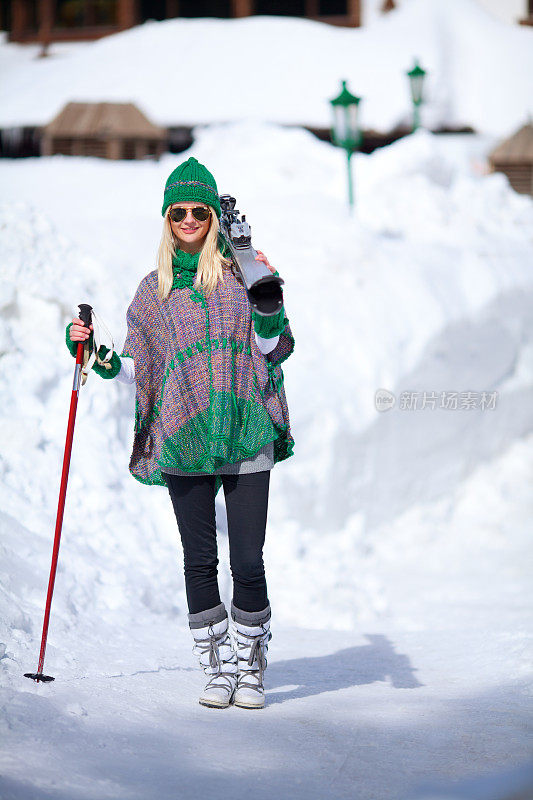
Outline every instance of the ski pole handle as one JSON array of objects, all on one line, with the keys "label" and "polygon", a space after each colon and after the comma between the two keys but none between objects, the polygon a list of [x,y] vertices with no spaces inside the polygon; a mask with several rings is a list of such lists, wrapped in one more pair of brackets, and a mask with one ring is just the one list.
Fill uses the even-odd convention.
[{"label": "ski pole handle", "polygon": [[[81,366],[83,363],[83,348],[86,342],[78,342],[78,348],[76,351],[76,371],[74,377],[74,389],[79,389],[81,373]],[[80,310],[80,318],[86,328],[89,328],[91,324],[91,319],[94,308],[86,303],[79,303],[78,307]]]},{"label": "ski pole handle", "polygon": [[85,327],[89,328],[91,323],[92,313],[92,306],[83,303],[78,305],[80,312],[80,318],[84,324]]},{"label": "ski pole handle", "polygon": [[[76,353],[76,365],[73,386],[73,391],[79,392],[81,377],[81,372],[84,361],[84,348],[85,342],[79,340]],[[85,327],[89,328],[91,323],[92,311],[92,306],[83,303],[78,305],[79,311],[79,316]],[[85,384],[86,377],[85,375],[83,382]]]}]

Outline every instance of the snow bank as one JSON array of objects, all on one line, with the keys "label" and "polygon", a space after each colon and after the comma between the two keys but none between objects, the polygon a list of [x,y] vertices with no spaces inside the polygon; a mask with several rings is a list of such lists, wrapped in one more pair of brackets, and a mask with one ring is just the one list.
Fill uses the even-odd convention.
[{"label": "snow bank", "polygon": [[[2,417],[0,423],[1,523],[3,547],[0,582],[3,588],[0,641],[19,645],[25,657],[30,641],[33,654],[42,623],[42,611],[47,584],[72,383],[73,362],[64,345],[64,329],[79,303],[94,295],[94,286],[106,287],[106,277],[97,263],[65,238],[44,215],[25,203],[1,207],[0,239],[3,256],[0,272],[0,332]],[[110,386],[104,397],[101,387],[90,379],[82,389],[77,415],[64,522],[64,529],[54,606],[50,652],[53,659],[56,637],[62,638],[62,662],[75,638],[112,637],[116,621],[147,607],[164,614],[182,613],[184,595],[171,566],[177,559],[173,530],[158,517],[157,507],[140,525],[141,511],[134,482],[127,480],[125,468],[131,450],[133,399],[119,384]],[[150,554],[154,547],[162,569],[155,584],[150,576],[154,563]],[[113,279],[107,281],[108,289],[113,295]],[[166,573],[172,584],[164,587]]]},{"label": "snow bank", "polygon": [[[164,125],[194,124],[246,119],[324,127],[330,126],[329,99],[337,93],[341,79],[347,79],[353,92],[365,98],[361,106],[363,127],[386,131],[400,123],[410,124],[411,104],[406,73],[417,57],[428,71],[424,121],[427,126],[470,125],[481,132],[502,135],[511,133],[532,112],[533,31],[496,21],[472,0],[410,0],[401,8],[359,29],[340,28],[308,20],[282,17],[253,17],[233,20],[211,19],[180,19],[149,23],[90,44],[53,47],[50,59],[27,59],[37,49],[1,43],[0,127],[47,124],[67,101],[133,101],[155,122]],[[182,64],[194,65],[193,78],[174,80],[173,75]],[[210,58],[197,58],[198,45]],[[221,59],[225,73],[217,67]]]}]

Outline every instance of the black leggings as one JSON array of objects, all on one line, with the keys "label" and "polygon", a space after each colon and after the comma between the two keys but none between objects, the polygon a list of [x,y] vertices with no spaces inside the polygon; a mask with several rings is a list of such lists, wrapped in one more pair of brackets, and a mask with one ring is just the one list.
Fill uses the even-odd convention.
[{"label": "black leggings", "polygon": [[[230,553],[230,565],[233,582],[233,603],[239,609],[250,612],[264,610],[268,604],[266,581],[262,553],[265,537],[267,516],[270,470],[260,472],[221,476],[226,504]],[[189,613],[197,613],[221,604],[217,578],[218,557],[215,518],[215,476],[207,474],[203,476],[179,476],[166,473],[165,477],[175,512],[184,552],[184,570]]]}]

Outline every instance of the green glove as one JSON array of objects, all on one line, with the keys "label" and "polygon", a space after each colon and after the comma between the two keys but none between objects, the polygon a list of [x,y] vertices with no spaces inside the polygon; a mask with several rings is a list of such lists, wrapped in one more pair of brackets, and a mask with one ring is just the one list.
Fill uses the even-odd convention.
[{"label": "green glove", "polygon": [[277,314],[267,317],[259,314],[254,310],[252,313],[252,318],[255,332],[261,337],[268,339],[280,335],[284,330],[286,323],[284,305]]},{"label": "green glove", "polygon": [[[99,365],[95,359],[92,369],[104,379],[112,379],[120,372],[121,366],[121,360],[115,351],[110,360],[104,365]],[[98,351],[98,356],[101,360],[109,352],[109,348],[101,345]]]},{"label": "green glove", "polygon": [[[121,368],[121,362],[119,357],[115,351],[111,359],[107,362],[108,368],[104,365],[100,365],[95,359],[92,369],[104,379],[112,379],[117,375]],[[76,358],[77,352],[77,348],[78,342],[70,340],[70,329],[73,323],[69,323],[66,329],[66,344],[72,356]],[[101,360],[109,352],[109,348],[101,344],[97,355]],[[93,333],[91,332],[88,339],[90,349],[93,345]]]}]

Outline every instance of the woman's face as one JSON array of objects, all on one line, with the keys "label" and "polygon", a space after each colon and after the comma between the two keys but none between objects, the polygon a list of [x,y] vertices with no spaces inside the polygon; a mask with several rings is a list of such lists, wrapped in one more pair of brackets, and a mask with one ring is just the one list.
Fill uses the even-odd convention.
[{"label": "woman's face", "polygon": [[[193,202],[180,202],[172,205],[169,212],[169,218],[172,231],[175,236],[178,240],[180,248],[186,251],[193,252],[197,252],[201,247],[210,227],[211,221],[211,214],[205,222],[199,221],[192,214],[191,209],[196,208],[210,209],[205,204]],[[179,207],[188,210],[185,218],[180,222],[173,222],[170,216],[172,209]]]}]

